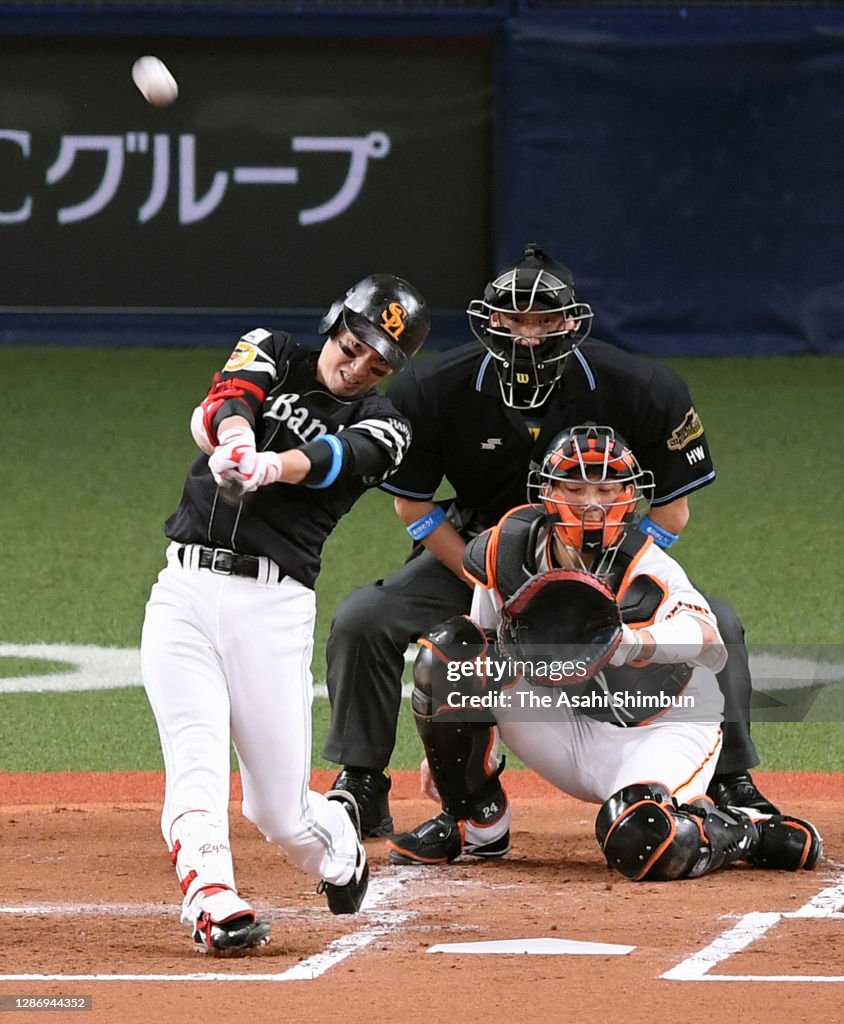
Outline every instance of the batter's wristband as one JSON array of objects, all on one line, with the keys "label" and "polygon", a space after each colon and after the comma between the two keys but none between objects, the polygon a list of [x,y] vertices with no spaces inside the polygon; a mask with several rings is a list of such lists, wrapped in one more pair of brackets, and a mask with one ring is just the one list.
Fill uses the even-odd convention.
[{"label": "batter's wristband", "polygon": [[444,510],[441,506],[436,506],[432,511],[426,514],[407,526],[407,532],[415,542],[423,539],[433,532],[446,518],[446,514]]},{"label": "batter's wristband", "polygon": [[679,538],[679,534],[674,534],[662,527],[646,516],[639,522],[638,526],[639,530],[653,539],[657,545],[664,549],[670,548]]},{"label": "batter's wristband", "polygon": [[326,442],[332,450],[332,461],[327,473],[321,482],[306,485],[313,489],[324,489],[332,485],[339,475],[342,468],[344,456],[344,451],[343,446],[338,437],[331,434],[326,434],[316,440]]}]

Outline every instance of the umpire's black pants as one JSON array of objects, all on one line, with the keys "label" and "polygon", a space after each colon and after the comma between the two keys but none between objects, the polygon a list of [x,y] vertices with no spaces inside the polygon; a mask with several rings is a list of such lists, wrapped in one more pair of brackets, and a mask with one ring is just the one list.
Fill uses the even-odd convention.
[{"label": "umpire's black pants", "polygon": [[[439,623],[453,615],[469,614],[473,590],[423,548],[389,577],[353,591],[340,607],[333,620],[327,646],[327,685],[332,708],[331,722],[321,756],[335,763],[379,770],[388,766],[395,743],[406,647]],[[721,636],[729,646],[729,660],[717,679],[724,696],[724,742],[717,769],[719,773],[742,771],[760,763],[750,735],[751,682],[743,627],[729,603],[720,599],[708,599],[718,621]]]}]

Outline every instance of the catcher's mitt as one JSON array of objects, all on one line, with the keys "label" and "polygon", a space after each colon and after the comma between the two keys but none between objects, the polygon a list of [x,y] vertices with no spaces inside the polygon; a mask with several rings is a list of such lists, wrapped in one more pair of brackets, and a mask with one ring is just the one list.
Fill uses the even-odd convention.
[{"label": "catcher's mitt", "polygon": [[621,640],[622,630],[621,613],[615,596],[604,582],[582,570],[555,569],[534,575],[506,601],[502,609],[498,635],[498,648],[501,655],[511,660],[524,661],[528,666],[522,674],[543,685],[564,685],[589,679],[606,666]]}]

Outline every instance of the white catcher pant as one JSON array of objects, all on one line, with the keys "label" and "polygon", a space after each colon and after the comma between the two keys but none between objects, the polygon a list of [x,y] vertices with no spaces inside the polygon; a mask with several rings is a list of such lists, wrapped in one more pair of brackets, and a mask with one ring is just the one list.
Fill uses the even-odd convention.
[{"label": "white catcher pant", "polygon": [[[581,800],[601,804],[622,787],[644,782],[661,782],[681,804],[705,794],[716,767],[722,741],[720,722],[697,722],[694,711],[671,709],[648,725],[626,728],[599,721],[565,708],[528,712],[520,709],[516,691],[530,692],[531,686],[523,680],[504,691],[512,696],[512,707],[495,710],[501,740],[526,764],[561,791]],[[685,692],[699,706],[720,715],[723,702],[714,673],[697,667]],[[482,830],[468,824],[465,832],[472,841],[491,842],[510,827],[510,807],[500,820]],[[542,690],[552,694],[559,691]]]},{"label": "white catcher pant", "polygon": [[340,885],[351,877],[356,858],[356,837],[350,819],[337,803],[310,789],[312,676],[310,671],[315,617],[315,594],[292,578],[274,584],[182,566],[177,557],[178,544],[169,545],[166,565],[152,588],[146,610],[141,646],[143,680],[160,735],[167,778],[161,828],[171,852],[177,838],[186,855],[186,862],[199,873],[185,900],[207,883],[234,886],[228,838],[228,807],[230,792],[230,743],[234,743],[241,770],[244,815],[271,841],[280,845],[299,868]]}]

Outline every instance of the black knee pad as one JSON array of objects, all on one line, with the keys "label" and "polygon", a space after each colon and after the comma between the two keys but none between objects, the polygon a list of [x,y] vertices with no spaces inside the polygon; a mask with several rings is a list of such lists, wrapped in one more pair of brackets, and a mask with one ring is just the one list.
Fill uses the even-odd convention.
[{"label": "black knee pad", "polygon": [[609,866],[631,880],[663,881],[687,877],[701,858],[701,848],[707,844],[698,820],[693,815],[679,812],[676,803],[664,786],[657,783],[642,783],[623,788],[611,796],[600,808],[596,821],[596,836]]},{"label": "black knee pad", "polygon": [[[415,714],[434,715],[442,704],[448,710],[447,700],[449,693],[456,691],[468,696],[483,693],[485,681],[474,674],[459,672],[459,678],[449,679],[449,672],[466,663],[470,670],[476,658],[484,659],[489,651],[489,640],[482,629],[469,616],[455,616],[436,626],[419,640],[419,650],[413,668],[414,685],[411,701]],[[467,714],[462,708],[464,719],[468,720],[479,717]]]},{"label": "black knee pad", "polygon": [[757,829],[747,816],[716,808],[707,797],[679,806],[663,785],[643,783],[627,787],[610,797],[600,809],[596,823],[596,835],[610,866],[632,880],[664,881],[701,876],[737,861],[750,860],[759,843]]}]

